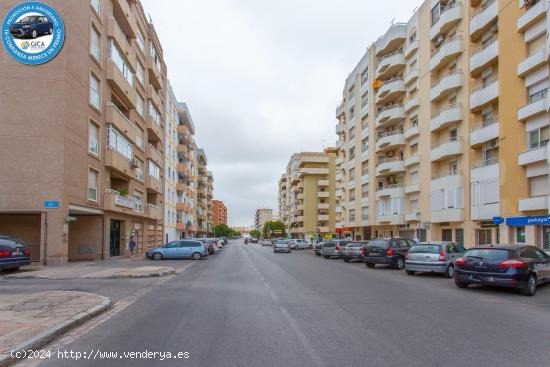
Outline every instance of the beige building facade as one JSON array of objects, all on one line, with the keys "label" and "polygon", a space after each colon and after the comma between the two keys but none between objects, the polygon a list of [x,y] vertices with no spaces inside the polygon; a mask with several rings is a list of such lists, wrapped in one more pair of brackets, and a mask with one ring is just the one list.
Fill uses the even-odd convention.
[{"label": "beige building facade", "polygon": [[[130,237],[136,238],[138,254],[162,242],[163,236],[164,172],[164,147],[166,67],[163,58],[163,50],[153,25],[149,22],[139,1],[116,0],[112,1],[44,1],[56,9],[65,23],[67,37],[60,53],[48,63],[36,67],[19,64],[1,48],[0,89],[2,104],[0,118],[0,154],[2,158],[0,186],[0,233],[19,236],[30,244],[33,260],[46,264],[62,264],[72,260],[98,260],[127,254]],[[4,14],[20,2],[3,0],[0,8]],[[21,102],[33,94],[32,107],[21,112]]]},{"label": "beige building facade", "polygon": [[287,170],[281,177],[279,181],[279,218],[286,224],[288,234],[294,238],[310,239],[329,238],[336,236],[336,221],[335,217],[336,205],[336,170],[337,148],[328,148],[321,152],[305,152],[293,154],[287,166]]},{"label": "beige building facade", "polygon": [[417,236],[422,240],[451,240],[463,243],[468,247],[480,244],[527,241],[546,248],[550,247],[549,175],[548,60],[547,21],[548,1],[472,0],[468,2],[425,0],[406,23],[393,24],[366,52],[345,83],[342,102],[336,109],[339,156],[337,178],[337,227],[346,236],[358,239],[392,236]]},{"label": "beige building facade", "polygon": [[254,229],[258,230],[262,230],[266,222],[272,221],[273,219],[273,210],[268,208],[260,208],[256,210],[254,221]]}]

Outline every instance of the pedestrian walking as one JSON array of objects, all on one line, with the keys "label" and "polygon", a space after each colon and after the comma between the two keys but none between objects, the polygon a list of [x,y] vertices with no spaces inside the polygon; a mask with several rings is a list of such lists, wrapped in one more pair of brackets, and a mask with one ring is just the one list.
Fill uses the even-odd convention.
[{"label": "pedestrian walking", "polygon": [[135,252],[136,244],[134,236],[131,236],[130,239],[129,245],[129,249],[131,253],[132,258],[133,257],[135,256]]}]

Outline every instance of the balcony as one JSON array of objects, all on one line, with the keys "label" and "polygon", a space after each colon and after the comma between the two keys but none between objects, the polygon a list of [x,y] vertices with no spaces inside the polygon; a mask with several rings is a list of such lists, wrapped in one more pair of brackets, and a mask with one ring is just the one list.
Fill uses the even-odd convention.
[{"label": "balcony", "polygon": [[336,118],[339,118],[345,111],[345,106],[343,101],[337,106],[336,111]]},{"label": "balcony", "polygon": [[[155,106],[158,110],[159,111],[163,111],[163,105],[161,97],[159,96],[157,92],[153,87],[152,85],[149,85],[147,89],[147,97]],[[182,126],[186,126],[184,125],[179,125]]]},{"label": "balcony", "polygon": [[524,121],[526,120],[547,112],[550,106],[548,102],[548,88],[547,88],[528,97],[528,103],[522,107],[518,108],[518,121]]},{"label": "balcony", "polygon": [[430,93],[430,100],[433,102],[441,99],[445,97],[452,92],[460,88],[464,85],[464,76],[462,70],[458,70],[443,74],[437,82],[432,85]]},{"label": "balcony", "polygon": [[396,147],[405,145],[405,140],[403,132],[397,131],[390,131],[392,132],[387,132],[379,135],[379,139],[376,143],[376,152],[394,148]]},{"label": "balcony", "polygon": [[121,28],[124,32],[129,38],[136,38],[137,32],[137,27],[133,13],[127,0],[113,0],[113,14],[117,15],[116,19]]},{"label": "balcony", "polygon": [[318,209],[321,210],[327,210],[329,209],[329,205],[331,204],[328,203],[319,203],[317,206]]},{"label": "balcony", "polygon": [[378,61],[378,65],[376,71],[376,79],[383,79],[387,78],[387,76],[395,74],[405,67],[406,63],[404,53],[399,51],[394,52],[384,56]]},{"label": "balcony", "polygon": [[547,63],[548,57],[548,52],[547,48],[543,48],[528,57],[518,64],[517,72],[519,77],[524,77],[531,72],[535,70],[541,66]]},{"label": "balcony", "polygon": [[420,158],[419,154],[414,154],[407,158],[404,162],[405,167],[409,167],[413,165],[421,163],[420,162]]},{"label": "balcony", "polygon": [[156,193],[158,194],[162,194],[162,183],[160,180],[153,177],[148,174],[145,174],[145,186],[148,192]]},{"label": "balcony", "polygon": [[[496,190],[498,190],[499,170],[499,162],[498,157],[493,159],[476,162],[472,167],[470,178],[471,183],[477,183],[497,180],[496,185]],[[471,212],[472,220],[489,220],[496,216],[499,216],[500,207],[498,202],[484,203],[487,193],[480,189],[478,193],[473,193],[474,187],[472,187],[472,195],[477,194],[479,205],[471,205]],[[498,192],[496,196],[498,197]]]},{"label": "balcony", "polygon": [[361,119],[369,114],[369,107],[368,100],[364,100],[366,101],[362,101],[361,104],[360,117]]},{"label": "balcony", "polygon": [[406,58],[409,58],[413,53],[414,52],[418,50],[419,46],[419,40],[417,39],[416,38],[413,42],[409,41],[404,53]]},{"label": "balcony", "polygon": [[470,96],[470,108],[472,112],[478,112],[484,107],[492,103],[499,98],[499,84],[497,78],[491,78],[481,85],[475,88]]},{"label": "balcony", "polygon": [[133,76],[131,82],[127,80],[112,59],[107,60],[106,68],[107,80],[113,91],[120,100],[129,108],[135,108],[137,96],[134,88],[133,81]]},{"label": "balcony", "polygon": [[187,164],[183,163],[179,163],[177,166],[177,172],[184,177],[189,177],[191,176],[191,172]]},{"label": "balcony", "polygon": [[404,80],[405,85],[408,86],[414,82],[419,79],[420,73],[419,68],[416,68],[412,69],[405,75]]},{"label": "balcony", "polygon": [[136,60],[130,43],[128,43],[126,34],[122,30],[118,24],[113,16],[109,16],[107,23],[107,36],[115,41],[119,48],[122,52],[128,63],[133,70],[136,70]]},{"label": "balcony", "polygon": [[336,126],[335,131],[337,135],[345,133],[345,126],[342,124],[338,123]]},{"label": "balcony", "polygon": [[330,233],[330,228],[326,226],[320,226],[318,227],[319,233]]},{"label": "balcony", "polygon": [[419,97],[412,97],[414,98],[409,98],[404,104],[404,110],[407,114],[408,113],[414,109],[419,107],[420,106],[420,102]]},{"label": "balcony", "polygon": [[394,174],[406,171],[403,159],[397,158],[387,158],[385,159],[381,159],[378,164],[376,168],[376,176],[381,176]]},{"label": "balcony", "polygon": [[324,214],[320,214],[317,216],[317,220],[322,222],[329,221],[329,215]]},{"label": "balcony", "polygon": [[409,222],[414,221],[420,221],[420,212],[418,211],[414,211],[405,214],[405,221]]},{"label": "balcony", "polygon": [[492,204],[474,205],[471,206],[471,220],[491,220],[492,218],[500,216],[500,203],[490,203]]},{"label": "balcony", "polygon": [[154,220],[161,220],[163,217],[162,213],[162,209],[160,206],[149,203],[147,203],[146,206],[146,215],[150,218]]},{"label": "balcony", "polygon": [[369,182],[369,175],[368,173],[364,173],[363,175],[362,173],[361,180],[361,184],[364,184]]},{"label": "balcony", "polygon": [[151,159],[154,162],[160,167],[164,167],[164,162],[162,154],[152,145],[151,144],[147,144],[146,151],[147,158]]},{"label": "balcony", "polygon": [[394,184],[396,185],[388,185],[385,187],[377,190],[376,194],[376,198],[378,199],[385,198],[403,198],[405,193],[404,190],[404,186],[403,186],[399,184]]},{"label": "balcony", "polygon": [[448,188],[464,188],[464,182],[463,184],[464,177],[461,171],[449,171],[439,175],[434,175],[431,181],[431,192]]},{"label": "balcony", "polygon": [[300,176],[307,175],[328,175],[329,173],[329,169],[327,168],[301,168],[299,172]]},{"label": "balcony", "polygon": [[403,44],[407,37],[407,25],[403,23],[398,23],[393,25],[392,25],[384,35],[377,39],[375,48],[376,50],[376,55],[379,55],[395,51]]},{"label": "balcony", "polygon": [[430,39],[433,40],[439,36],[446,33],[458,23],[462,20],[464,11],[464,7],[462,3],[455,3],[443,9],[442,8],[439,18],[432,23],[430,31]]},{"label": "balcony", "polygon": [[104,195],[104,211],[111,211],[131,215],[138,214],[134,212],[134,200],[132,196],[121,195],[118,191],[110,189],[106,189]]},{"label": "balcony", "polygon": [[430,131],[433,132],[444,128],[458,122],[462,121],[464,116],[464,110],[462,104],[453,104],[435,113],[431,116],[430,127]]},{"label": "balcony", "polygon": [[151,116],[148,116],[146,126],[147,124],[148,135],[151,140],[158,141],[164,141],[164,138],[162,125],[158,124]]},{"label": "balcony", "polygon": [[499,179],[499,160],[500,159],[496,158],[491,159],[479,161],[473,164],[472,167],[470,178],[471,183],[489,181]]},{"label": "balcony", "polygon": [[492,117],[487,120],[480,123],[474,126],[471,132],[470,137],[470,144],[472,148],[477,147],[484,143],[499,137],[499,122],[496,117]]},{"label": "balcony", "polygon": [[318,182],[318,186],[322,187],[326,187],[329,186],[330,183],[329,180],[319,180]]},{"label": "balcony", "polygon": [[327,191],[319,191],[317,197],[321,199],[328,199],[330,197],[330,193]]},{"label": "balcony", "polygon": [[405,111],[403,105],[389,105],[391,106],[384,107],[380,109],[377,116],[375,120],[377,128],[405,119]]},{"label": "balcony", "polygon": [[405,140],[408,140],[419,135],[419,126],[417,125],[418,126],[414,126],[405,131],[404,136]]},{"label": "balcony", "polygon": [[430,155],[431,161],[433,162],[441,160],[462,154],[464,150],[463,142],[461,137],[454,139],[450,139],[432,147]]},{"label": "balcony", "polygon": [[447,65],[451,60],[456,59],[464,50],[464,39],[460,36],[455,36],[445,41],[432,53],[430,61],[430,71],[432,71],[440,69]]},{"label": "balcony", "polygon": [[383,105],[403,95],[406,90],[405,85],[403,79],[399,78],[395,78],[384,82],[377,92],[376,97],[376,104]]},{"label": "balcony", "polygon": [[464,209],[460,208],[449,208],[447,209],[439,210],[435,211],[431,211],[431,223],[454,222],[459,222],[464,221]]},{"label": "balcony", "polygon": [[405,186],[404,191],[405,194],[409,194],[416,193],[420,192],[420,184],[418,183],[412,183],[410,184]]},{"label": "balcony", "polygon": [[106,110],[106,122],[111,124],[116,127],[117,130],[121,132],[132,142],[136,141],[137,132],[136,127],[112,102],[108,102]]},{"label": "balcony", "polygon": [[162,79],[161,72],[158,67],[153,58],[149,57],[147,61],[147,68],[149,72],[149,82],[153,85],[155,89],[161,89],[162,87]]},{"label": "balcony", "polygon": [[473,41],[478,40],[488,29],[498,17],[498,1],[492,0],[484,4],[481,8],[474,12],[470,22],[470,36]]},{"label": "balcony", "polygon": [[519,210],[523,212],[534,211],[547,211],[550,209],[549,204],[549,200],[547,195],[543,196],[539,196],[522,199],[519,200]]},{"label": "balcony", "polygon": [[498,37],[494,37],[482,46],[473,51],[470,60],[470,74],[473,76],[479,75],[482,71],[484,69],[496,62],[498,60],[499,52],[499,46]]},{"label": "balcony", "polygon": [[388,214],[386,215],[377,215],[376,218],[377,224],[397,225],[401,225],[405,224],[405,215],[403,214]]},{"label": "balcony", "polygon": [[125,157],[115,150],[108,147],[105,151],[105,166],[128,178],[134,177],[134,171],[131,166],[131,162]]},{"label": "balcony", "polygon": [[518,162],[520,166],[525,166],[531,164],[550,160],[550,148],[547,143],[545,146],[538,147],[519,154]]},{"label": "balcony", "polygon": [[548,5],[548,1],[542,0],[530,7],[529,8],[525,7],[527,9],[525,13],[517,19],[517,31],[522,33],[526,31],[529,27],[541,19],[546,15]]}]

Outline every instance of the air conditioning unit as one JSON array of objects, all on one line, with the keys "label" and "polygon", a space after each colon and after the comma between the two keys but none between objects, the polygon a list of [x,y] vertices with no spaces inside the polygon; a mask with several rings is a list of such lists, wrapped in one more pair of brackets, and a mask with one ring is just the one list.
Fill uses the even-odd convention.
[{"label": "air conditioning unit", "polygon": [[134,157],[131,161],[131,166],[135,168],[135,167],[139,167],[139,161],[135,158]]}]

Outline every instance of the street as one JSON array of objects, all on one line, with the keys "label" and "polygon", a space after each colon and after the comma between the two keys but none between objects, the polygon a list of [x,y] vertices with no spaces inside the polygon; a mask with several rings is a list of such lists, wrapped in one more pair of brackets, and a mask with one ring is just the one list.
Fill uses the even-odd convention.
[{"label": "street", "polygon": [[[29,360],[18,362],[22,366],[165,366],[174,365],[207,366],[437,366],[447,363],[457,366],[549,366],[550,354],[547,344],[550,337],[550,287],[542,286],[535,297],[522,297],[515,291],[483,288],[457,289],[452,280],[430,275],[408,276],[401,272],[385,268],[368,269],[361,263],[348,264],[338,259],[328,260],[312,255],[306,250],[274,254],[272,248],[232,241],[220,254],[194,264],[183,272],[155,285],[133,303],[113,313],[92,328],[83,325],[77,335],[65,344],[55,341],[44,349],[55,347],[69,351],[134,352],[189,352],[189,358],[181,360],[133,359],[118,356],[116,362],[110,359],[78,360],[52,358],[43,361]],[[134,280],[94,281],[96,294],[132,293]],[[32,280],[8,280],[1,284],[10,287],[20,284],[31,284]],[[69,282],[65,288],[74,288]]]}]

